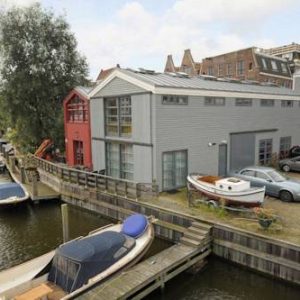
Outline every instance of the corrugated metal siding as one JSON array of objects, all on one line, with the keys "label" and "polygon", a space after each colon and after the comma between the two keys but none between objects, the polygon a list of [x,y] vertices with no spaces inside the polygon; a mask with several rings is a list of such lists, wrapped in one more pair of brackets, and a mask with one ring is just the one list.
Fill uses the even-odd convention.
[{"label": "corrugated metal siding", "polygon": [[145,183],[151,183],[152,181],[152,169],[151,165],[152,161],[151,147],[135,145],[133,146],[134,166],[134,180],[138,182]]},{"label": "corrugated metal siding", "polygon": [[135,95],[131,96],[132,110],[132,139],[135,141],[143,143],[151,143],[150,128],[150,94],[138,94],[140,95]]},{"label": "corrugated metal siding", "polygon": [[145,92],[145,90],[139,87],[119,78],[115,78],[110,82],[92,98],[101,97],[114,96],[119,95],[123,95],[139,93]]},{"label": "corrugated metal siding", "polygon": [[91,136],[94,137],[104,137],[104,115],[103,98],[98,98],[100,99],[94,99],[90,101],[91,124]]},{"label": "corrugated metal siding", "polygon": [[93,169],[96,170],[100,170],[105,169],[105,143],[102,141],[96,140],[92,140],[92,151],[93,165]]},{"label": "corrugated metal siding", "polygon": [[[248,131],[262,130],[278,128],[277,132],[264,133],[268,136],[273,137],[273,152],[279,152],[279,138],[285,136],[292,136],[292,144],[296,144],[300,143],[299,117],[300,107],[296,106],[293,108],[282,108],[280,101],[275,101],[275,107],[260,107],[260,103],[259,99],[253,100],[253,107],[235,107],[235,99],[227,98],[225,106],[204,106],[204,101],[203,97],[189,97],[189,102],[187,106],[183,105],[161,105],[161,95],[155,95],[155,125],[156,145],[155,149],[156,161],[156,179],[161,186],[162,178],[162,153],[166,151],[171,151],[184,149],[188,149],[188,172],[200,172],[213,174],[217,174],[218,170],[218,146],[208,147],[209,142],[219,143],[225,139],[228,143],[228,156],[230,152],[230,133]],[[256,152],[258,152],[257,145],[255,146]]]}]

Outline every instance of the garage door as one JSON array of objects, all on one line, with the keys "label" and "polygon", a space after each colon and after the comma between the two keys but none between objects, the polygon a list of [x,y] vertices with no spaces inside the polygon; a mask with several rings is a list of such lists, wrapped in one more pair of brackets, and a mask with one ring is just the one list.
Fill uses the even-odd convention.
[{"label": "garage door", "polygon": [[230,141],[230,170],[233,171],[247,166],[252,165],[255,163],[255,134],[253,133],[244,133],[238,134],[231,134]]}]

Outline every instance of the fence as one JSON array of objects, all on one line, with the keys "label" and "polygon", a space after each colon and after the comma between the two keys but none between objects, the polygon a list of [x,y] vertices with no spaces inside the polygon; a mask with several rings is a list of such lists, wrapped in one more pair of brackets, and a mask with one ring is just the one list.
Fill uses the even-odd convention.
[{"label": "fence", "polygon": [[62,165],[50,162],[32,155],[30,155],[30,163],[43,170],[44,171],[54,175],[64,181],[82,186],[86,188],[92,188],[96,190],[96,191],[105,192],[132,199],[139,200],[137,199],[145,200],[149,200],[158,196],[158,187],[156,184],[148,183],[139,183],[123,179],[115,178],[100,174],[96,173],[79,170]]}]

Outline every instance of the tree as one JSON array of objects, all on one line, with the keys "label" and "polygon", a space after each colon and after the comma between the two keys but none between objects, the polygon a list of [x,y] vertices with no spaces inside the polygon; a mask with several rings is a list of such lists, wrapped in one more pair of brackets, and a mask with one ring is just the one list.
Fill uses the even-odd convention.
[{"label": "tree", "polygon": [[10,125],[16,132],[16,140],[21,147],[36,147],[45,138],[51,138],[59,145],[63,145],[63,125],[62,102],[67,93],[75,86],[86,84],[87,68],[86,59],[76,50],[77,42],[63,16],[56,17],[52,11],[43,9],[38,3],[26,8],[19,8],[15,7],[0,14],[0,68],[2,83],[0,89],[3,109],[6,111]]}]

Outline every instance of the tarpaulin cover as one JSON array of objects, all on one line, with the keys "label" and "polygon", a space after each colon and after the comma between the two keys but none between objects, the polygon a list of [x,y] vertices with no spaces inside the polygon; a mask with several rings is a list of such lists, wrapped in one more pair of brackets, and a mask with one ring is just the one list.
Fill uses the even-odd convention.
[{"label": "tarpaulin cover", "polygon": [[136,242],[126,243],[126,245],[130,244],[130,248],[125,247],[124,245],[127,240],[132,238],[125,236],[121,233],[113,231],[107,231],[100,234],[89,236],[86,238],[72,241],[62,246],[57,249],[49,275],[48,280],[54,282],[67,292],[71,292],[77,289],[87,282],[91,278],[100,273],[112,265],[131,250],[134,246]]},{"label": "tarpaulin cover", "polygon": [[0,200],[4,200],[8,198],[16,196],[17,197],[21,198],[25,196],[25,192],[24,191],[20,185],[14,182],[12,182],[8,183],[0,184]]}]

